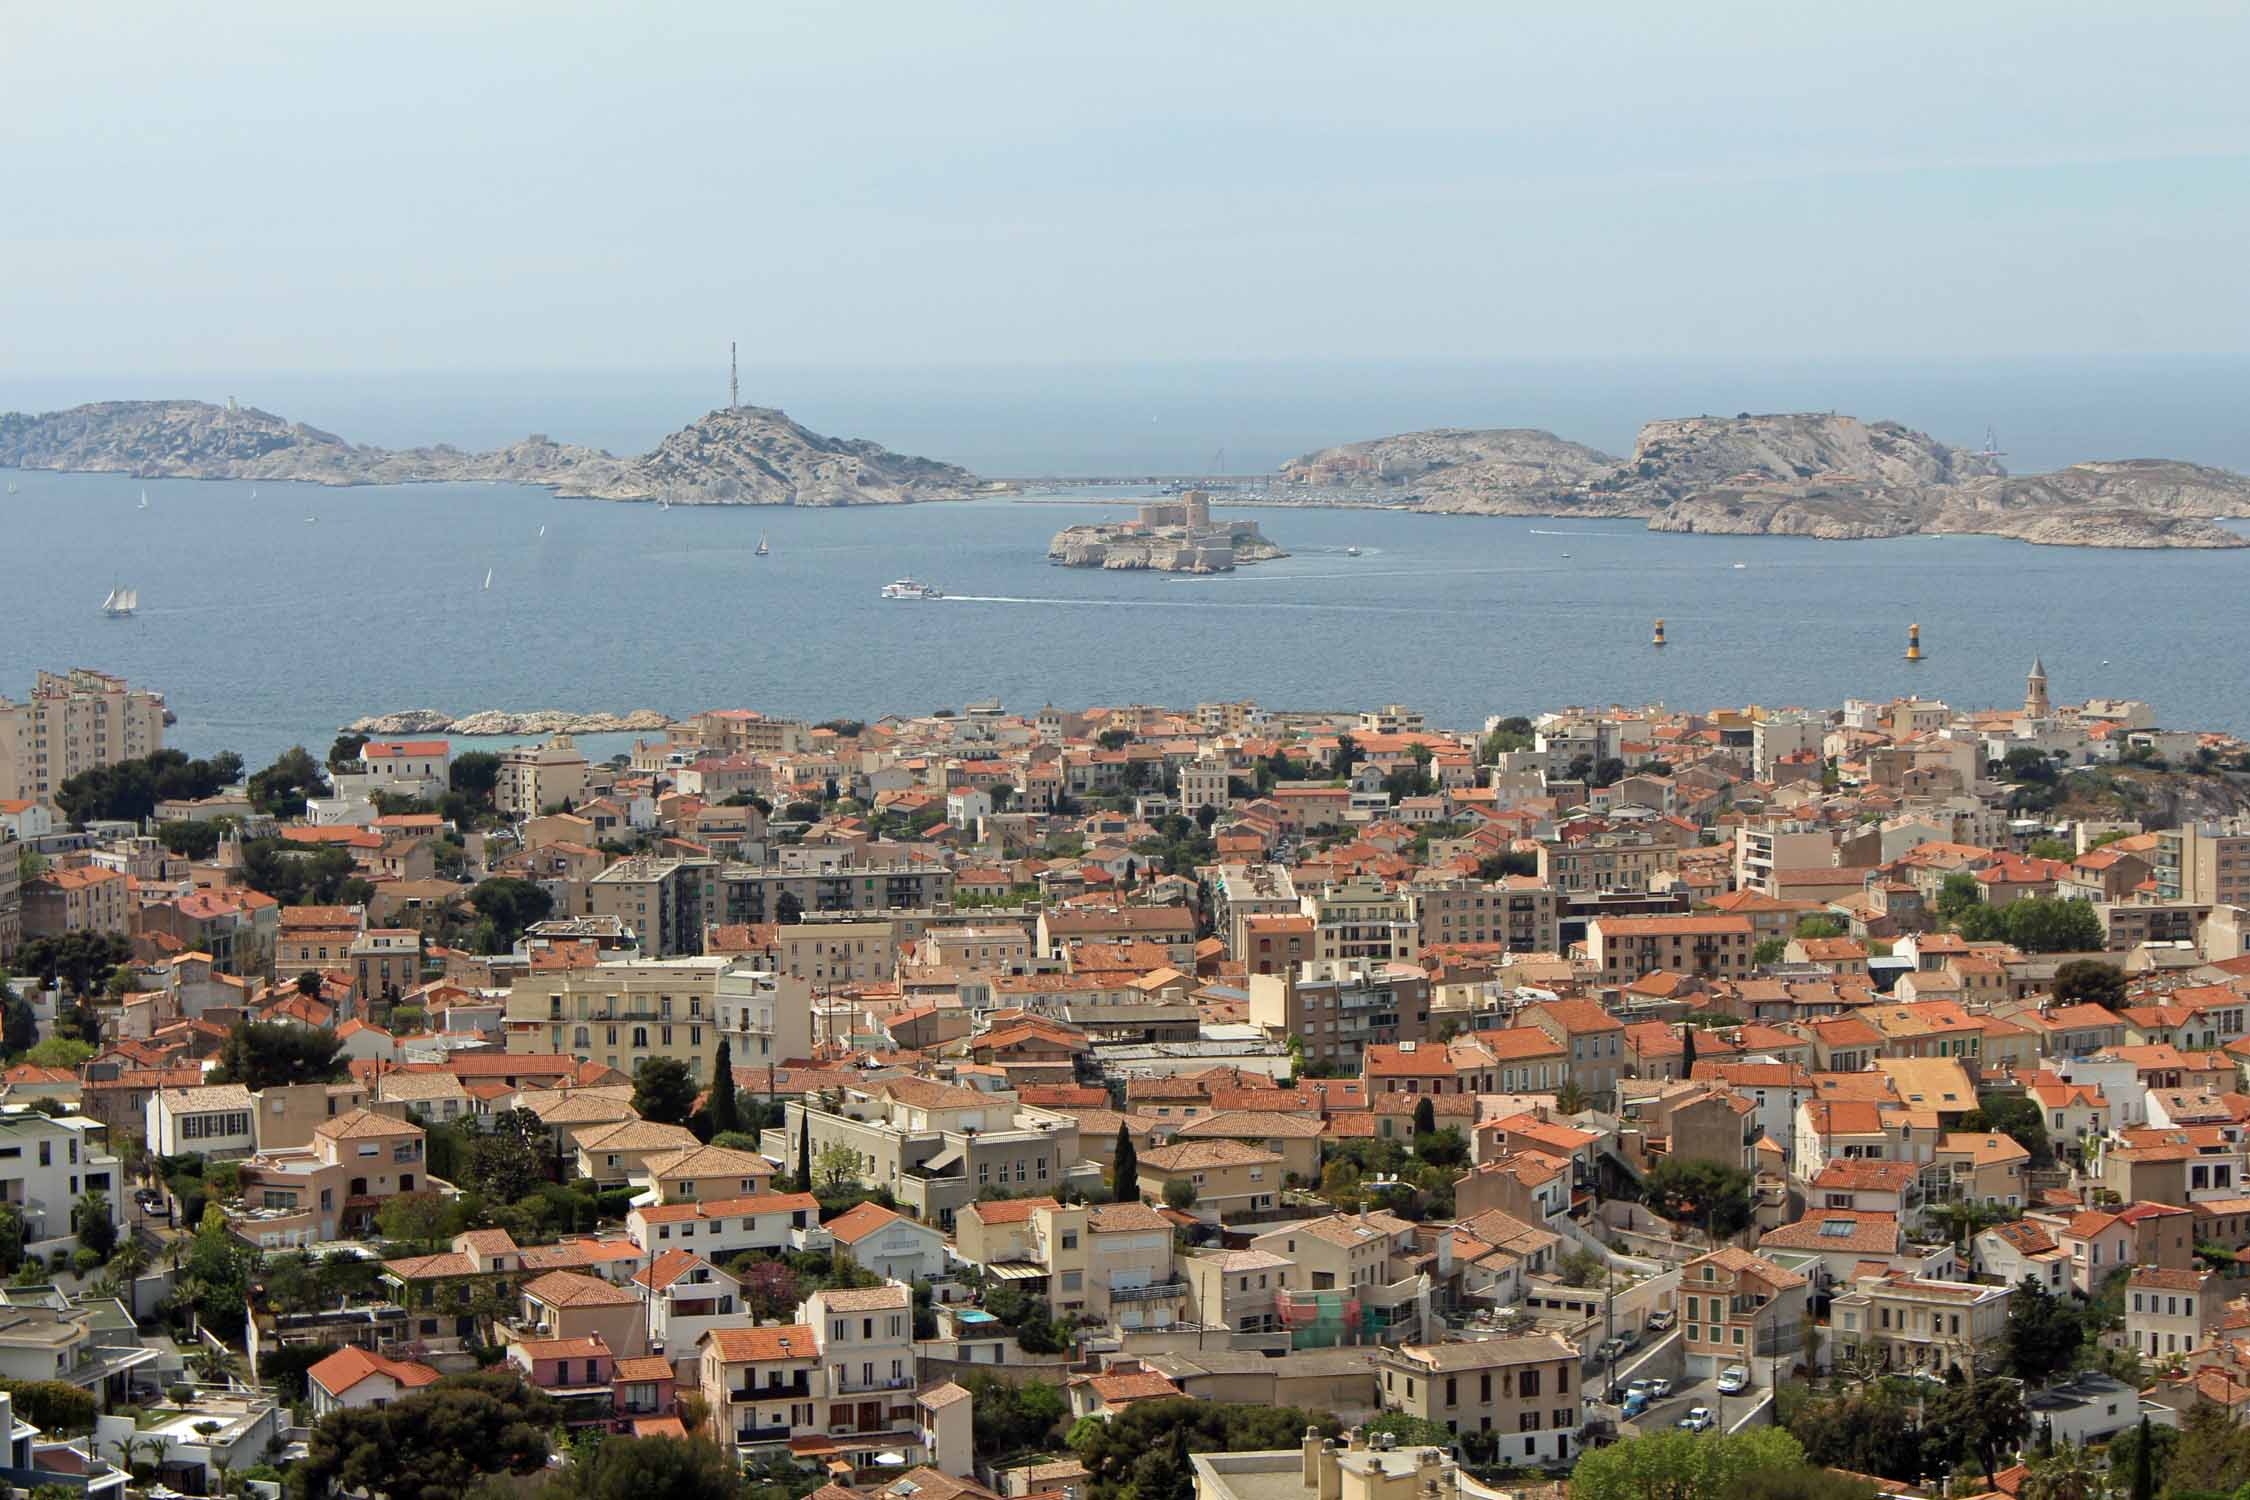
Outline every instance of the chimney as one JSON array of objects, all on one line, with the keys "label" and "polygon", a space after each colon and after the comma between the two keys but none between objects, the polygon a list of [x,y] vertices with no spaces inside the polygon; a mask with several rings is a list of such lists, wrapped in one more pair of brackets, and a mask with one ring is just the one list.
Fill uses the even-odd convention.
[{"label": "chimney", "polygon": [[1333,1438],[1322,1441],[1319,1451],[1316,1500],[1342,1500],[1342,1472],[1337,1445]]},{"label": "chimney", "polygon": [[1302,1487],[1308,1491],[1317,1491],[1321,1475],[1321,1440],[1316,1427],[1308,1425],[1302,1438]]}]

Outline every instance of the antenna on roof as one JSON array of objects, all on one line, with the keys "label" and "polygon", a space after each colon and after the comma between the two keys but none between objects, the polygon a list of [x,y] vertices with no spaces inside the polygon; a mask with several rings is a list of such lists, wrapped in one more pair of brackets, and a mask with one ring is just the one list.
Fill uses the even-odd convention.
[{"label": "antenna on roof", "polygon": [[730,362],[729,409],[732,410],[739,407],[738,363],[736,341],[730,341]]}]

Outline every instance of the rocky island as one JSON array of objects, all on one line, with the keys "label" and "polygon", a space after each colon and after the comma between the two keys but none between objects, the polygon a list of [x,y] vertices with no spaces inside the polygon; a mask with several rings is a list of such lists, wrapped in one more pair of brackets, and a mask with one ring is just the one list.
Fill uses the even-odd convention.
[{"label": "rocky island", "polygon": [[2250,479],[2228,471],[2168,460],[2098,461],[2039,475],[2010,476],[1992,454],[1954,448],[1895,422],[1867,422],[1834,413],[1754,414],[1652,421],[1641,428],[1632,457],[1620,460],[1538,429],[1434,430],[1339,446],[1300,456],[1281,469],[1290,483],[1434,513],[1645,518],[1651,530],[1858,539],[1972,531],[2048,545],[2223,548],[2250,545],[2250,540],[2213,522],[2250,514]]},{"label": "rocky island", "polygon": [[330,433],[251,407],[169,400],[96,403],[51,413],[0,413],[0,467],[118,473],[140,477],[362,485],[483,481],[545,486],[565,496],[672,504],[842,506],[969,498],[981,487],[975,476],[958,466],[893,452],[869,441],[831,438],[811,432],[777,409],[746,406],[722,408],[667,436],[647,454],[629,458],[536,435],[497,451],[471,452],[443,445],[394,451],[354,444]]},{"label": "rocky island", "polygon": [[1191,489],[1176,499],[1141,504],[1133,522],[1070,526],[1054,536],[1047,556],[1061,566],[1127,570],[1148,570],[1210,574],[1289,555],[1265,538],[1253,521],[1213,522],[1206,493]]}]

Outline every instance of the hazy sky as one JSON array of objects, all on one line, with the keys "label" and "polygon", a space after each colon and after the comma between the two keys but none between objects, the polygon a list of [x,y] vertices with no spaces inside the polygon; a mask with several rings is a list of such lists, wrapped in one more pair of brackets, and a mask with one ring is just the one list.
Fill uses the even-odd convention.
[{"label": "hazy sky", "polygon": [[2234,3],[1502,4],[1001,3],[431,4],[185,6],[0,2],[1,366],[39,372],[680,367],[739,336],[749,359],[842,365],[1183,358],[2106,354],[2249,350],[2250,7]]}]

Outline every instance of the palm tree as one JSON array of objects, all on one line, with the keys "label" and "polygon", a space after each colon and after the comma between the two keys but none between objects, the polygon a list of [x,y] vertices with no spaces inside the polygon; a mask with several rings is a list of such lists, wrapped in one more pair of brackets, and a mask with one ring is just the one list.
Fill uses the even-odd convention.
[{"label": "palm tree", "polygon": [[151,1256],[147,1245],[135,1234],[124,1239],[110,1258],[109,1268],[128,1285],[148,1268]]},{"label": "palm tree", "polygon": [[2033,1462],[2021,1488],[2021,1500],[2098,1500],[2107,1492],[2104,1474],[2089,1458],[2085,1448],[2065,1443],[2057,1447],[2053,1455]]},{"label": "palm tree", "polygon": [[1557,1113],[1564,1116],[1574,1116],[1586,1110],[1590,1105],[1584,1090],[1575,1079],[1567,1079],[1555,1095]]}]

